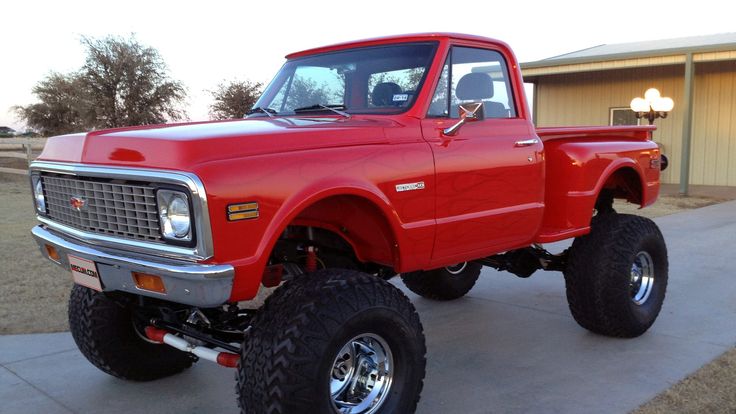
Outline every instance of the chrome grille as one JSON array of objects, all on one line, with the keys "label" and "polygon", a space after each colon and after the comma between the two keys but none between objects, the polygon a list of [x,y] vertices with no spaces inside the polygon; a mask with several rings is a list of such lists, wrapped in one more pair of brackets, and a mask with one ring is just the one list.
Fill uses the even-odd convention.
[{"label": "chrome grille", "polygon": [[[48,175],[44,174],[42,179],[49,218],[59,223],[86,231],[131,239],[147,241],[162,241],[157,214],[155,191],[153,187],[142,184],[135,184],[100,181],[73,176]],[[84,207],[79,211],[72,206],[71,198],[80,198],[84,200]]]}]

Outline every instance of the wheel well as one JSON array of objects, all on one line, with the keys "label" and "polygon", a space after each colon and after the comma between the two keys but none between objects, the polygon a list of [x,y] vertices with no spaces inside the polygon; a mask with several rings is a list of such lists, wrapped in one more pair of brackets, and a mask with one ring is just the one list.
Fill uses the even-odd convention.
[{"label": "wheel well", "polygon": [[[360,196],[348,195],[330,196],[320,200],[306,208],[297,215],[287,228],[314,228],[321,229],[320,234],[329,239],[333,245],[341,245],[352,250],[352,254],[362,263],[374,263],[394,268],[398,257],[398,251],[395,239],[389,223],[383,213],[374,203]],[[332,236],[324,236],[330,233]]]},{"label": "wheel well", "polygon": [[633,168],[625,167],[615,171],[614,173],[610,175],[602,187],[596,202],[596,209],[600,210],[611,206],[614,198],[624,199],[628,202],[641,205],[643,197],[643,193],[641,181],[639,174]]}]

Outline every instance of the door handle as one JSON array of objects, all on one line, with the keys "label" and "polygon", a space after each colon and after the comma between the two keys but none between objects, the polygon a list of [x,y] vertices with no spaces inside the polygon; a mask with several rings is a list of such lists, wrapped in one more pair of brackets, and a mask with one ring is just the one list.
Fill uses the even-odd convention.
[{"label": "door handle", "polygon": [[532,138],[534,139],[520,140],[515,142],[514,146],[517,147],[526,147],[534,145],[538,143],[540,141],[536,138]]}]

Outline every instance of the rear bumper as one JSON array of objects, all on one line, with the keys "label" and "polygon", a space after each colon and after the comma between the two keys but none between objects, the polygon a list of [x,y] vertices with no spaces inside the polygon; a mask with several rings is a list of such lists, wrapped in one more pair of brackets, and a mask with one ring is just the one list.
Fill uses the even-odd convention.
[{"label": "rear bumper", "polygon": [[[121,291],[199,307],[215,307],[224,304],[230,296],[234,277],[234,268],[229,265],[210,265],[164,259],[151,260],[120,251],[90,245],[39,225],[33,228],[32,233],[44,257],[66,269],[70,270],[68,255],[78,256],[96,263],[104,291]],[[132,276],[132,272],[137,272],[156,275],[162,278],[166,290],[165,294],[137,288]],[[59,261],[53,260],[48,256],[46,245],[54,247],[58,253]]]}]

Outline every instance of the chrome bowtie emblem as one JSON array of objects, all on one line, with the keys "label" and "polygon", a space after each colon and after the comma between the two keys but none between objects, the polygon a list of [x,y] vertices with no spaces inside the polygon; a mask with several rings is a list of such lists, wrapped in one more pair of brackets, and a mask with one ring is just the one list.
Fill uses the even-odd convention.
[{"label": "chrome bowtie emblem", "polygon": [[87,204],[87,200],[81,197],[75,196],[74,196],[70,198],[70,204],[73,209],[80,212],[86,209]]}]

